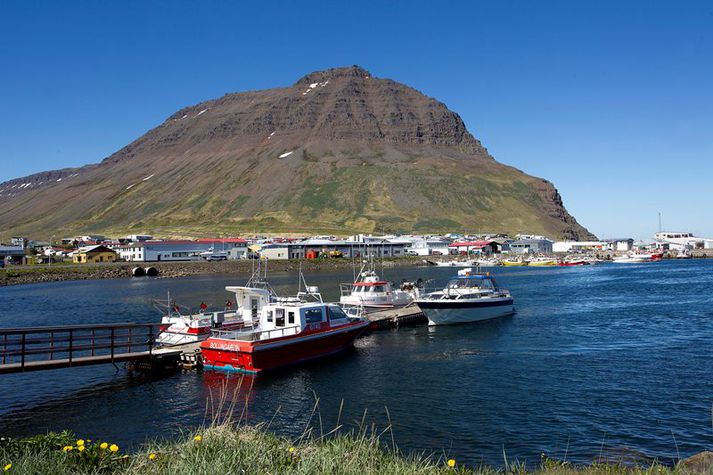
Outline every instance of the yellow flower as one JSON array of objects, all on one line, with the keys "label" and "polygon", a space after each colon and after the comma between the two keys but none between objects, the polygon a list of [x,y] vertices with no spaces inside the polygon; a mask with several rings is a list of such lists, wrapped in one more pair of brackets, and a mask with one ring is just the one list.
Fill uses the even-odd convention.
[{"label": "yellow flower", "polygon": [[197,435],[194,437],[194,441],[198,441],[198,442],[202,440],[202,436],[201,435]]},{"label": "yellow flower", "polygon": [[453,468],[455,466],[456,462],[454,459],[449,459],[447,462],[448,467]]},{"label": "yellow flower", "polygon": [[8,464],[4,466],[4,471],[9,471],[12,467],[12,463],[8,463]]},{"label": "yellow flower", "polygon": [[83,439],[79,439],[78,441],[77,439],[76,445],[79,446],[83,446],[85,445],[85,441]]},{"label": "yellow flower", "polygon": [[154,453],[152,453],[148,455],[148,459],[151,461],[155,460],[156,458],[156,454]]},{"label": "yellow flower", "polygon": [[119,448],[116,444],[112,444],[109,448],[110,451],[112,452],[116,452],[120,449]]},{"label": "yellow flower", "polygon": [[65,446],[64,448],[63,446],[63,451],[67,452],[72,451],[74,447],[70,446]]},{"label": "yellow flower", "polygon": [[107,449],[108,445],[108,443],[104,442],[100,444],[100,448],[103,449]]},{"label": "yellow flower", "polygon": [[85,450],[85,447],[83,445],[79,445],[81,446],[78,446],[78,450],[81,452]]},{"label": "yellow flower", "polygon": [[289,450],[290,454],[291,453],[295,452],[295,448],[294,447],[290,447]]}]

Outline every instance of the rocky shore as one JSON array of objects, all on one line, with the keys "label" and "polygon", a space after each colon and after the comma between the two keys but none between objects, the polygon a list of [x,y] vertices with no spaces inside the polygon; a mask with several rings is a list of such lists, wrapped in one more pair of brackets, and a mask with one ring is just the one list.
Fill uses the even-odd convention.
[{"label": "rocky shore", "polygon": [[[211,274],[233,274],[249,276],[255,263],[248,260],[240,261],[213,261],[165,262],[135,263],[127,262],[117,263],[40,266],[20,266],[0,269],[0,286],[28,284],[72,280],[91,280],[100,279],[131,278],[134,268],[139,267],[145,268],[152,267],[158,271],[158,278],[172,278]],[[267,265],[270,272],[297,272],[300,267],[306,272],[320,270],[345,269],[353,265],[351,259],[320,259],[316,260],[293,260],[269,261]],[[387,267],[400,267],[424,264],[423,257],[399,257],[397,258],[385,258],[383,264]]]}]

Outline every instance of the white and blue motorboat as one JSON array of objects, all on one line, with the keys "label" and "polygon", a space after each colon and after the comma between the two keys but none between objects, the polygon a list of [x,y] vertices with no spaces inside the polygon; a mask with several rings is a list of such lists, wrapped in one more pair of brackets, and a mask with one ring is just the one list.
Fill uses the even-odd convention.
[{"label": "white and blue motorboat", "polygon": [[457,276],[449,281],[446,287],[439,291],[428,293],[415,300],[429,321],[429,325],[441,325],[474,322],[507,316],[514,313],[514,301],[509,291],[498,287],[494,278],[488,273],[473,272],[473,268],[467,268],[459,271]]}]

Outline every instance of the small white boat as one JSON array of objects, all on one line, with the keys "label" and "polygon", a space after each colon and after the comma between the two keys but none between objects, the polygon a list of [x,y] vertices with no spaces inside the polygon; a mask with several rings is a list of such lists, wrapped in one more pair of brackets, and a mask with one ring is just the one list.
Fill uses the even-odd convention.
[{"label": "small white boat", "polygon": [[499,260],[495,258],[483,258],[475,260],[475,264],[479,267],[493,267],[500,266],[501,264]]},{"label": "small white boat", "polygon": [[357,307],[361,307],[366,311],[399,307],[409,305],[419,294],[419,286],[409,282],[405,282],[400,289],[393,289],[390,283],[380,278],[374,270],[364,270],[362,268],[356,281],[352,283],[348,283],[340,284],[341,295],[339,303],[346,306]]},{"label": "small white boat", "polygon": [[473,267],[478,265],[476,260],[469,259],[467,260],[453,260],[443,261],[427,260],[426,262],[430,265],[441,267]]},{"label": "small white boat", "polygon": [[642,263],[659,261],[663,258],[662,253],[636,252],[630,252],[623,255],[614,257],[612,261],[616,263]]},{"label": "small white boat", "polygon": [[224,288],[233,294],[235,298],[226,300],[223,310],[215,311],[209,311],[207,305],[202,302],[200,312],[192,312],[189,308],[179,306],[171,298],[169,293],[167,302],[154,301],[154,306],[163,313],[161,321],[161,330],[156,339],[157,343],[164,346],[172,346],[198,342],[208,338],[212,330],[218,329],[227,330],[233,330],[252,326],[257,319],[261,308],[277,300],[277,296],[267,281],[261,274],[261,268],[259,267],[244,286],[228,286]]},{"label": "small white boat", "polygon": [[472,269],[464,269],[459,271],[457,276],[448,282],[447,286],[442,290],[426,294],[415,301],[429,320],[429,325],[441,325],[474,322],[507,316],[514,313],[514,301],[509,291],[499,288],[490,273],[473,273]]}]

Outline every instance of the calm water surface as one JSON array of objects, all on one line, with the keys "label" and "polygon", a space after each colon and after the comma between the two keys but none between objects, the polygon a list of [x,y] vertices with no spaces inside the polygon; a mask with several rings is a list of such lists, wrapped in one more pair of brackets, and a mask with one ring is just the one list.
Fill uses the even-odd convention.
[{"label": "calm water surface", "polygon": [[[496,268],[499,283],[513,292],[518,313],[513,317],[479,324],[432,328],[422,326],[373,333],[357,341],[355,352],[287,371],[253,379],[213,372],[176,374],[151,380],[132,376],[109,365],[0,377],[0,434],[18,436],[68,428],[85,437],[113,440],[124,446],[139,445],[148,438],[170,436],[185,427],[203,424],[213,411],[222,392],[241,409],[246,403],[250,422],[271,420],[273,430],[295,437],[311,425],[319,432],[319,419],[309,420],[317,396],[325,432],[335,426],[342,400],[341,422],[356,423],[366,414],[366,422],[383,429],[388,423],[385,407],[389,412],[396,443],[404,450],[444,453],[465,463],[502,464],[503,448],[509,458],[536,463],[542,452],[580,462],[603,456],[633,460],[655,457],[666,463],[713,446],[713,260],[627,265],[612,264],[583,268]],[[205,276],[180,279],[151,279],[84,281],[29,285],[0,289],[0,327],[157,320],[148,299],[172,293],[179,302],[197,307],[201,300],[219,305],[228,297],[223,286],[244,283],[244,276]],[[442,285],[454,269],[413,268],[386,270],[389,280],[429,278]],[[351,280],[351,271],[307,275],[310,285],[319,285],[328,299],[337,298],[338,282]],[[279,294],[296,290],[296,275],[274,274],[270,279]]]}]

